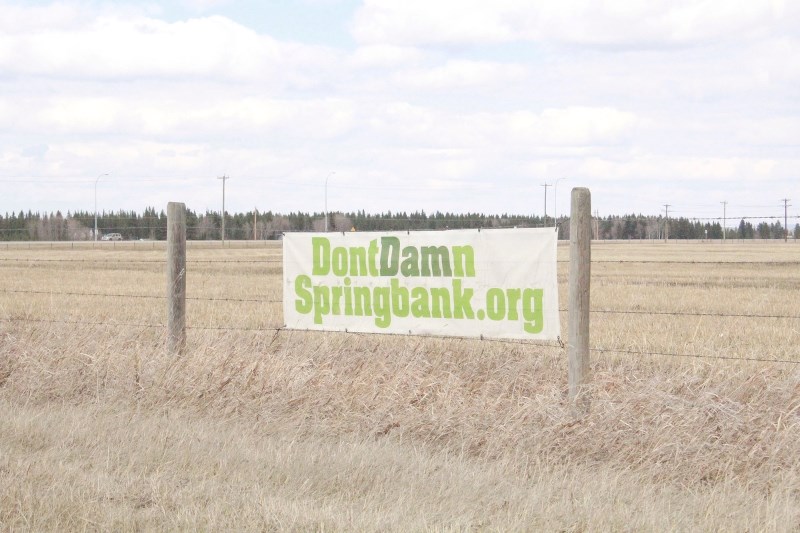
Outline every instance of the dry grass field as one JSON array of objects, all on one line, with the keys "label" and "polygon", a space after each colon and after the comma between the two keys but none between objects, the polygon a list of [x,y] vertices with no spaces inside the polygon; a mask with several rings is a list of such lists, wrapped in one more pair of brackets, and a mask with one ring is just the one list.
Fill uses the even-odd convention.
[{"label": "dry grass field", "polygon": [[[0,530],[282,530],[413,531],[417,530],[684,531],[798,531],[800,522],[800,363],[800,279],[800,245],[779,243],[670,243],[597,243],[593,246],[592,299],[592,411],[584,420],[572,420],[566,401],[566,353],[558,347],[468,340],[272,331],[281,325],[280,244],[188,248],[188,341],[185,355],[175,358],[164,351],[165,273],[163,243],[90,247],[0,246]],[[566,300],[567,262],[559,265],[562,305]]]}]

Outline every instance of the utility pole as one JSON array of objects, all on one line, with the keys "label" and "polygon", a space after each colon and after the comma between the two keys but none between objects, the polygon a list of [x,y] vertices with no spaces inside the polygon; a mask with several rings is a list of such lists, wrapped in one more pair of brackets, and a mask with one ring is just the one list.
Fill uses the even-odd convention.
[{"label": "utility pole", "polygon": [[595,212],[594,229],[595,240],[600,240],[599,225],[599,210],[596,210]]},{"label": "utility pole", "polygon": [[665,213],[666,211],[665,217],[664,238],[664,243],[668,242],[669,234],[668,229],[669,231],[668,222],[668,211],[671,206],[670,204],[664,204],[665,208]]},{"label": "utility pole", "polygon": [[547,188],[553,185],[545,183],[540,186],[544,187],[544,192],[545,190],[544,197],[544,227],[547,227],[547,215],[546,211],[547,201]]},{"label": "utility pole", "polygon": [[225,236],[225,185],[227,180],[231,178],[226,175],[224,175],[221,177],[216,178],[222,180],[223,185],[222,206],[222,214],[221,233],[221,237],[222,245],[224,248]]},{"label": "utility pole", "polygon": [[329,218],[328,214],[327,199],[328,181],[330,177],[336,173],[335,171],[331,171],[326,177],[325,182],[325,210],[324,208],[325,214],[325,232],[328,232],[328,218]]},{"label": "utility pole", "polygon": [[781,200],[784,202],[784,216],[785,220],[784,224],[785,236],[785,242],[788,242],[788,221],[787,210],[790,205],[787,203],[791,200],[786,198]]},{"label": "utility pole", "polygon": [[[558,216],[557,191],[558,183],[562,180],[567,179],[567,177],[562,177],[555,180],[554,191],[554,227],[558,228]],[[591,219],[591,211],[589,215]]]},{"label": "utility pole", "polygon": [[723,202],[719,202],[723,205],[723,228],[722,226],[723,234],[723,241],[726,241],[726,213],[727,201],[721,201]]},{"label": "utility pole", "polygon": [[94,192],[94,241],[98,240],[97,236],[98,234],[97,211],[97,185],[101,177],[110,175],[108,173],[104,173],[97,176],[95,183]]},{"label": "utility pole", "polygon": [[253,241],[257,240],[257,215],[258,213],[257,208],[254,208],[254,216],[253,235]]}]

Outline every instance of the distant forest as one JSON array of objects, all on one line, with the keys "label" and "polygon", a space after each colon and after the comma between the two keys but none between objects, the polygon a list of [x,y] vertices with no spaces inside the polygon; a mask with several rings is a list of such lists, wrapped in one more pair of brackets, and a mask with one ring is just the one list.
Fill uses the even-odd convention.
[{"label": "distant forest", "polygon": [[[371,214],[360,211],[352,213],[328,213],[328,227],[329,231],[436,230],[471,228],[535,227],[553,226],[553,218],[521,215],[502,215],[407,212]],[[718,220],[704,221],[682,218],[669,218],[667,226],[663,216],[625,215],[593,219],[594,237],[600,239],[664,239],[665,228],[670,239],[722,239],[722,226]],[[86,212],[27,213],[21,212],[0,215],[0,240],[80,241],[94,239],[94,214]],[[245,213],[225,213],[225,237],[232,240],[277,239],[285,231],[325,231],[325,215],[321,213],[297,213],[281,214],[269,212],[258,213],[252,211]],[[108,233],[120,233],[125,240],[161,240],[166,237],[166,212],[147,207],[142,214],[131,211],[105,212],[97,214],[98,236]],[[761,221],[755,225],[742,218],[736,228],[730,219],[726,238],[751,239],[784,239],[784,228],[777,216],[773,222]],[[217,240],[221,238],[222,217],[219,212],[200,213],[187,209],[187,231],[189,240]],[[569,217],[559,217],[559,238],[569,239]],[[800,239],[800,224],[795,224],[790,236]]]}]

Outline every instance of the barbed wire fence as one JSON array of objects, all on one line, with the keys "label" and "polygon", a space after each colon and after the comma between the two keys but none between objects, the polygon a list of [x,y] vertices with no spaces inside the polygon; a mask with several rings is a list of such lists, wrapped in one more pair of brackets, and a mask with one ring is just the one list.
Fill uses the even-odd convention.
[{"label": "barbed wire fence", "polygon": [[[608,308],[594,307],[590,311],[591,316],[624,315],[642,317],[706,317],[724,319],[744,319],[800,322],[800,313],[763,313],[676,311]],[[82,298],[111,298],[123,303],[126,299],[158,301],[162,308],[168,297],[163,294],[117,291],[57,290],[0,287],[0,294],[7,297],[30,296],[71,299]],[[117,267],[136,265],[164,266],[165,260],[128,258],[124,259],[32,257],[25,258],[0,256],[0,267],[12,265],[29,267],[39,265],[51,266],[60,264],[90,266],[112,270]],[[655,356],[800,365],[800,353],[796,359],[734,356],[705,353],[682,353],[662,351],[634,350],[624,347],[602,346],[590,346],[590,352],[601,354],[621,354],[633,356]],[[608,265],[641,264],[650,265],[722,266],[741,265],[758,268],[797,266],[800,273],[800,261],[766,260],[729,260],[719,261],[626,259],[622,260],[593,260],[591,264]],[[53,319],[48,318],[0,316],[0,323],[56,324],[90,326],[100,328],[141,328],[166,329],[167,323],[150,323],[139,321],[113,321]],[[264,257],[251,259],[188,259],[187,264],[210,266],[223,268],[232,265],[271,265],[277,271],[266,276],[279,274],[283,259]],[[266,295],[255,295],[247,297],[187,295],[186,299],[193,302],[254,304],[281,306],[282,299]],[[564,350],[564,343],[502,339],[424,335],[425,338],[533,346],[547,349]],[[283,325],[250,327],[219,324],[190,324],[185,329],[196,331],[265,332],[273,334],[284,331]],[[397,334],[338,332],[345,335],[362,336],[405,336]],[[569,310],[563,306],[558,310],[566,314]],[[569,263],[563,259],[558,263]]]}]

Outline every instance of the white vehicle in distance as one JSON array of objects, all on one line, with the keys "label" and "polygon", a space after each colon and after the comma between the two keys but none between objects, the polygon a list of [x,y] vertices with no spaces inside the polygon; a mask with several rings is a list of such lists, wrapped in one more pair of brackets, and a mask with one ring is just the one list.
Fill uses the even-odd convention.
[{"label": "white vehicle in distance", "polygon": [[101,240],[104,241],[119,241],[123,240],[122,237],[120,233],[109,233],[102,235]]}]

